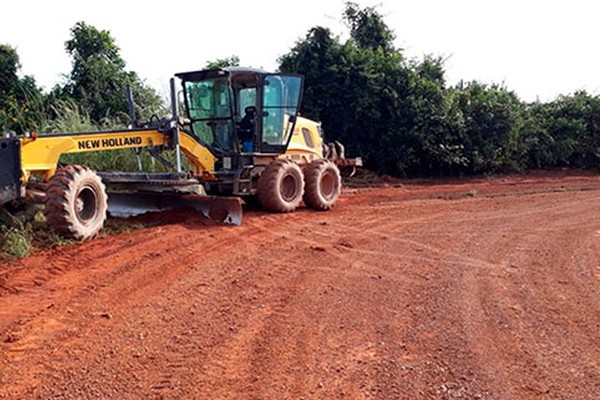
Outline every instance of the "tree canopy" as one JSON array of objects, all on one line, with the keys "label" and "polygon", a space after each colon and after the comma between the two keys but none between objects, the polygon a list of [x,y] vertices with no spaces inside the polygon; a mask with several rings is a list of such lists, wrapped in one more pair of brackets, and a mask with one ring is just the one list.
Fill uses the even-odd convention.
[{"label": "tree canopy", "polygon": [[213,61],[210,61],[205,64],[205,68],[208,69],[212,69],[228,67],[236,67],[240,65],[240,60],[238,56],[234,55],[229,57],[221,59],[217,59]]},{"label": "tree canopy", "polygon": [[8,45],[0,45],[0,131],[15,131],[22,132],[39,124],[43,110],[43,96],[41,91],[36,85],[34,78],[30,76],[26,76],[21,79],[18,75],[20,68],[19,56],[14,48]]},{"label": "tree canopy", "polygon": [[360,8],[357,3],[347,2],[344,12],[344,19],[347,25],[350,29],[350,35],[359,47],[367,49],[376,49],[380,48],[386,51],[394,51],[393,42],[396,36],[384,21],[382,16],[378,13],[374,7]]},{"label": "tree canopy", "polygon": [[120,54],[120,50],[115,40],[108,31],[100,30],[83,22],[78,22],[71,30],[71,37],[65,44],[65,49],[72,59],[72,67],[66,85],[56,87],[52,95],[56,98],[62,99],[66,98],[74,100],[79,106],[89,111],[92,120],[99,122],[106,118],[116,117],[126,120],[128,112],[128,105],[124,88],[128,84],[132,86],[138,108],[138,115],[147,118],[161,109],[162,102],[156,91],[145,84],[138,76],[136,72],[125,70],[126,64]]},{"label": "tree canopy", "polygon": [[348,1],[343,12],[343,17],[349,30],[349,40],[343,41],[325,27],[314,27],[285,54],[279,60],[281,71],[305,74],[305,95],[301,113],[322,122],[328,140],[339,140],[346,144],[349,152],[363,157],[368,167],[377,171],[400,176],[478,174],[510,170],[564,166],[597,167],[600,160],[599,99],[584,92],[562,97],[553,102],[528,104],[521,101],[515,93],[500,85],[469,82],[447,88],[443,59],[429,55],[420,60],[406,60],[402,51],[394,46],[395,34],[386,24],[382,15],[373,7],[362,8]]}]

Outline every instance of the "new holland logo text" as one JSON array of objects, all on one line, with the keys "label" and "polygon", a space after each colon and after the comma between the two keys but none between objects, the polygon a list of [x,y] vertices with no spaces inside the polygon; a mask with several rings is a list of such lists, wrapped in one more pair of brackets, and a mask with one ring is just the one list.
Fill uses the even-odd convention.
[{"label": "new holland logo text", "polygon": [[90,149],[97,149],[114,147],[137,146],[142,145],[142,137],[120,137],[118,138],[97,139],[78,141],[78,148],[82,150]]}]

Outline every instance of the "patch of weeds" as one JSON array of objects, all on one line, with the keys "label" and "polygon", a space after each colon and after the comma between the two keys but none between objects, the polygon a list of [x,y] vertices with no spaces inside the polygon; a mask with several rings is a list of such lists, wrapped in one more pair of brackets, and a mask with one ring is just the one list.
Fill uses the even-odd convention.
[{"label": "patch of weeds", "polygon": [[71,244],[76,242],[62,237],[49,227],[39,207],[33,207],[24,212],[20,212],[12,214],[0,208],[0,261],[26,257],[30,255],[37,249],[46,249]]},{"label": "patch of weeds", "polygon": [[49,231],[43,235],[37,235],[36,238],[39,241],[40,247],[51,247],[68,245],[76,243],[76,241],[66,238],[60,235],[53,231]]},{"label": "patch of weeds", "polygon": [[27,256],[31,253],[32,246],[31,242],[32,238],[31,230],[27,227],[20,228],[18,227],[11,227],[3,226],[0,232],[1,233],[2,251],[13,258],[22,258]]},{"label": "patch of weeds", "polygon": [[64,245],[75,243],[74,241],[65,238],[61,236],[57,233],[47,224],[45,220],[36,220],[38,219],[31,221],[30,220],[29,224],[32,235],[33,242],[36,248],[43,249],[51,248]]},{"label": "patch of weeds", "polygon": [[[57,233],[48,225],[43,216],[35,215],[26,220],[23,220],[7,213],[0,213],[0,262],[8,261],[29,256],[34,250],[46,249],[79,243],[79,241],[65,238]],[[113,219],[109,218],[99,236],[103,237],[116,234],[132,232],[153,225],[149,223],[132,222],[131,220]]]}]

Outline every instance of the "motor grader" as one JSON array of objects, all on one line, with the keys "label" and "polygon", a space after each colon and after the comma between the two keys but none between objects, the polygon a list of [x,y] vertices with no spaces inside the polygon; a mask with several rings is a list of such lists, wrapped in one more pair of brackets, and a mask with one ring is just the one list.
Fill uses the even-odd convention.
[{"label": "motor grader", "polygon": [[[132,126],[124,130],[39,135],[32,133],[22,135],[6,134],[0,140],[0,204],[7,208],[42,203],[47,221],[57,232],[68,238],[83,239],[95,236],[102,228],[108,215],[123,216],[180,207],[189,207],[202,211],[206,216],[227,223],[240,224],[242,216],[241,200],[260,203],[265,209],[275,212],[292,212],[304,201],[306,206],[318,210],[328,210],[335,204],[341,189],[340,166],[360,166],[360,159],[345,159],[342,146],[326,145],[323,140],[320,124],[298,115],[303,83],[302,75],[273,73],[251,68],[220,68],[175,74],[181,82],[185,116],[180,116],[175,78],[171,79],[171,96],[172,114],[170,118],[140,122],[132,115]],[[134,149],[133,155],[145,151],[171,169],[167,173],[94,171],[85,165],[61,165],[60,158],[65,154],[115,150]],[[249,132],[244,132],[240,124],[244,110],[251,106],[256,112]],[[168,151],[176,153],[171,163],[163,155]],[[185,169],[181,154],[188,160]]]}]

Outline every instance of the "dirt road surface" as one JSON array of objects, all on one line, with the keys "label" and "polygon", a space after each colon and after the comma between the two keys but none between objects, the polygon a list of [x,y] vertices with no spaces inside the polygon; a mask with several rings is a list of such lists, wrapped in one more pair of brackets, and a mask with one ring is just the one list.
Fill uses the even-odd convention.
[{"label": "dirt road surface", "polygon": [[274,215],[248,210],[242,227],[211,226],[189,214],[178,221],[41,252],[32,257],[0,266],[0,399],[600,399],[600,178],[592,175],[545,175],[437,183],[407,184],[397,187],[346,190],[336,209],[325,213],[304,210],[288,215]]}]

